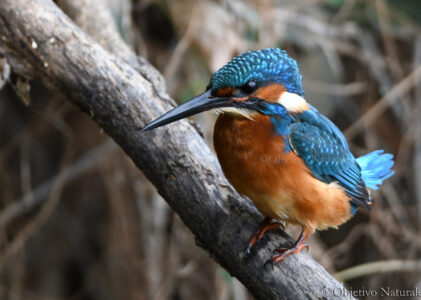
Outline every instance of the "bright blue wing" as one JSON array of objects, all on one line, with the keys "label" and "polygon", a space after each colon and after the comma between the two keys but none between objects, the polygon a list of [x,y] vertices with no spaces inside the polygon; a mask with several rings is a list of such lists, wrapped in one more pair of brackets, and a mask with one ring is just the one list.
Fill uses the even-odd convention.
[{"label": "bright blue wing", "polygon": [[290,146],[305,163],[315,177],[320,180],[327,183],[336,182],[343,187],[350,198],[353,205],[360,206],[368,208],[369,196],[365,185],[361,176],[361,169],[355,158],[350,151],[343,135],[339,129],[327,118],[321,114],[312,106],[311,109],[302,113],[297,116],[297,121],[289,125],[290,134],[289,138]]}]

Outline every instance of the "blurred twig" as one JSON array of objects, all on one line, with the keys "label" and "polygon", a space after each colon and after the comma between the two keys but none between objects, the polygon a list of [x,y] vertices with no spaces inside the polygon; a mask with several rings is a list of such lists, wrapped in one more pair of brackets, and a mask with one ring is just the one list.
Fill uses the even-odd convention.
[{"label": "blurred twig", "polygon": [[[415,106],[418,113],[418,117],[414,123],[416,132],[414,136],[414,169],[414,182],[419,184],[415,184],[415,194],[417,198],[418,206],[418,211],[419,229],[421,226],[421,183],[421,164],[421,118],[419,118],[419,114],[421,113],[421,86],[419,83],[415,89]],[[414,66],[421,65],[421,35],[416,37],[414,51],[415,52],[414,59]],[[418,74],[415,79],[417,82],[421,82],[421,74]]]},{"label": "blurred twig", "polygon": [[187,28],[184,34],[177,44],[165,69],[163,73],[166,80],[170,80],[174,75],[179,65],[184,54],[191,42],[192,38],[195,34],[197,30],[197,24],[198,20],[197,9],[193,8],[192,10]]},{"label": "blurred twig", "polygon": [[11,204],[2,210],[0,217],[0,228],[1,228],[17,217],[32,210],[43,202],[54,186],[58,176],[64,186],[92,168],[105,157],[117,149],[117,145],[111,140],[108,141],[92,150],[81,157],[70,166],[61,170],[59,174],[49,179],[39,186],[30,194],[25,196],[20,200]]},{"label": "blurred twig", "polygon": [[343,132],[348,139],[352,139],[360,130],[374,122],[385,110],[398,100],[401,95],[407,93],[418,84],[421,79],[421,65],[418,65],[414,70],[397,84],[379,100],[356,121],[348,128]]},{"label": "blurred twig", "polygon": [[339,10],[336,14],[332,20],[332,23],[337,24],[341,23],[342,22],[347,19],[348,16],[352,11],[357,1],[355,0],[347,0],[349,1],[344,1]]},{"label": "blurred twig", "polygon": [[[401,80],[404,76],[403,67],[399,57],[395,39],[391,31],[390,9],[386,1],[380,0],[376,0],[375,3],[377,10],[381,36],[384,44],[387,56],[385,60],[387,64],[390,71],[391,77],[396,81]],[[403,99],[402,104],[406,115],[401,119],[405,120],[408,119],[411,112],[410,104],[408,98],[409,96],[405,94],[402,94],[401,97]]]},{"label": "blurred twig", "polygon": [[[67,150],[63,159],[60,170],[58,174],[52,181],[52,186],[49,198],[36,217],[32,220],[25,226],[13,240],[10,244],[6,246],[6,250],[1,254],[0,259],[0,270],[11,256],[19,251],[24,245],[27,239],[39,229],[47,220],[59,201],[62,190],[65,183],[66,174],[64,171],[67,165],[69,164],[71,156],[71,151]],[[28,199],[32,200],[31,198]]]},{"label": "blurred twig", "polygon": [[305,88],[313,92],[323,94],[335,96],[339,96],[343,97],[362,94],[367,91],[368,87],[366,82],[354,82],[345,84],[324,82],[316,80],[311,80],[307,78],[304,81]]},{"label": "blurred twig", "polygon": [[380,261],[368,263],[356,266],[339,272],[333,275],[338,281],[345,281],[353,279],[360,277],[376,274],[390,272],[413,272],[421,270],[421,260],[414,260],[410,261],[400,260],[383,260],[385,261]]}]

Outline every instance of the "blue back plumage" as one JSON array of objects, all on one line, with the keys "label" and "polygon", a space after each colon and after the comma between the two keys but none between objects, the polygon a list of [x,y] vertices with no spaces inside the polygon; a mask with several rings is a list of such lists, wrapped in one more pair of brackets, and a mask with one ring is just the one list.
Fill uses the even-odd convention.
[{"label": "blue back plumage", "polygon": [[288,92],[295,93],[301,95],[305,94],[302,87],[302,78],[299,72],[298,66],[295,60],[289,57],[286,51],[276,48],[268,48],[263,50],[246,52],[235,57],[224,66],[212,75],[209,86],[210,88],[239,87],[244,85],[252,79],[258,82],[278,82],[284,85]]},{"label": "blue back plumage", "polygon": [[370,201],[366,186],[361,176],[361,168],[352,154],[342,133],[330,120],[321,114],[312,106],[311,109],[302,113],[298,117],[299,121],[290,125],[290,144],[299,157],[301,157],[314,176],[320,180],[326,183],[336,182],[343,187],[350,198],[353,206],[359,206],[367,208]]},{"label": "blue back plumage", "polygon": [[310,110],[305,111],[295,116],[288,115],[285,109],[278,104],[266,103],[267,109],[260,111],[263,113],[271,116],[271,120],[274,125],[276,133],[288,137],[289,145],[284,151],[294,150],[297,155],[302,159],[311,172],[314,177],[326,183],[336,182],[344,188],[346,193],[351,199],[352,209],[352,213],[355,213],[356,207],[360,206],[365,208],[369,208],[370,199],[367,188],[376,189],[386,179],[393,175],[391,168],[393,165],[392,154],[383,154],[382,150],[375,151],[371,153],[356,159],[350,151],[345,138],[340,130],[326,117],[318,112],[315,108],[310,105]]}]

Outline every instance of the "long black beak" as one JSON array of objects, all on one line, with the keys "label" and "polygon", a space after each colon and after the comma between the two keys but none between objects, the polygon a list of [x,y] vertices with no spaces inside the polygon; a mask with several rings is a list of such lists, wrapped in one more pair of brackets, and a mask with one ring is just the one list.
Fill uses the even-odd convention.
[{"label": "long black beak", "polygon": [[216,108],[227,107],[232,106],[233,98],[229,97],[212,97],[209,89],[208,91],[205,92],[194,98],[175,108],[156,119],[147,125],[142,129],[142,132],[150,130],[176,121],[193,115],[202,112],[212,109]]}]

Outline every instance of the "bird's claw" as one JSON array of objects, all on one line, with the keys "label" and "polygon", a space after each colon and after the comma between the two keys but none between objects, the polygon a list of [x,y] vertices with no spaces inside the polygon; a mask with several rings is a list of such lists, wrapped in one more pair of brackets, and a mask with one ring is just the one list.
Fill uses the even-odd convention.
[{"label": "bird's claw", "polygon": [[[289,250],[291,250],[295,247],[290,248],[282,247],[281,248],[277,248],[273,250],[273,253],[278,253],[282,254],[288,251]],[[307,243],[300,245],[300,252],[305,247],[308,252],[309,247]]]},{"label": "bird's claw", "polygon": [[280,227],[281,230],[284,231],[285,231],[286,226],[286,222],[284,221],[279,221]]},{"label": "bird's claw", "polygon": [[270,218],[267,217],[262,223],[259,228],[253,236],[251,240],[249,242],[246,249],[244,251],[246,257],[250,255],[251,254],[251,250],[255,244],[261,240],[266,232],[271,229],[275,229],[280,227],[284,230],[284,224],[278,222],[272,223]]},{"label": "bird's claw", "polygon": [[300,252],[305,248],[308,250],[308,244],[304,243],[302,243],[289,248],[280,248],[273,250],[281,254],[275,255],[273,256],[270,261],[271,261],[273,265],[278,263],[282,261],[287,257],[293,254]]},{"label": "bird's claw", "polygon": [[264,269],[266,270],[266,268],[269,264],[271,267],[273,272],[274,268],[274,264],[275,265],[273,260],[271,259],[270,259],[266,261],[264,265]]},{"label": "bird's claw", "polygon": [[246,257],[250,256],[251,252],[252,245],[251,247],[250,243],[244,251],[244,253]]}]

